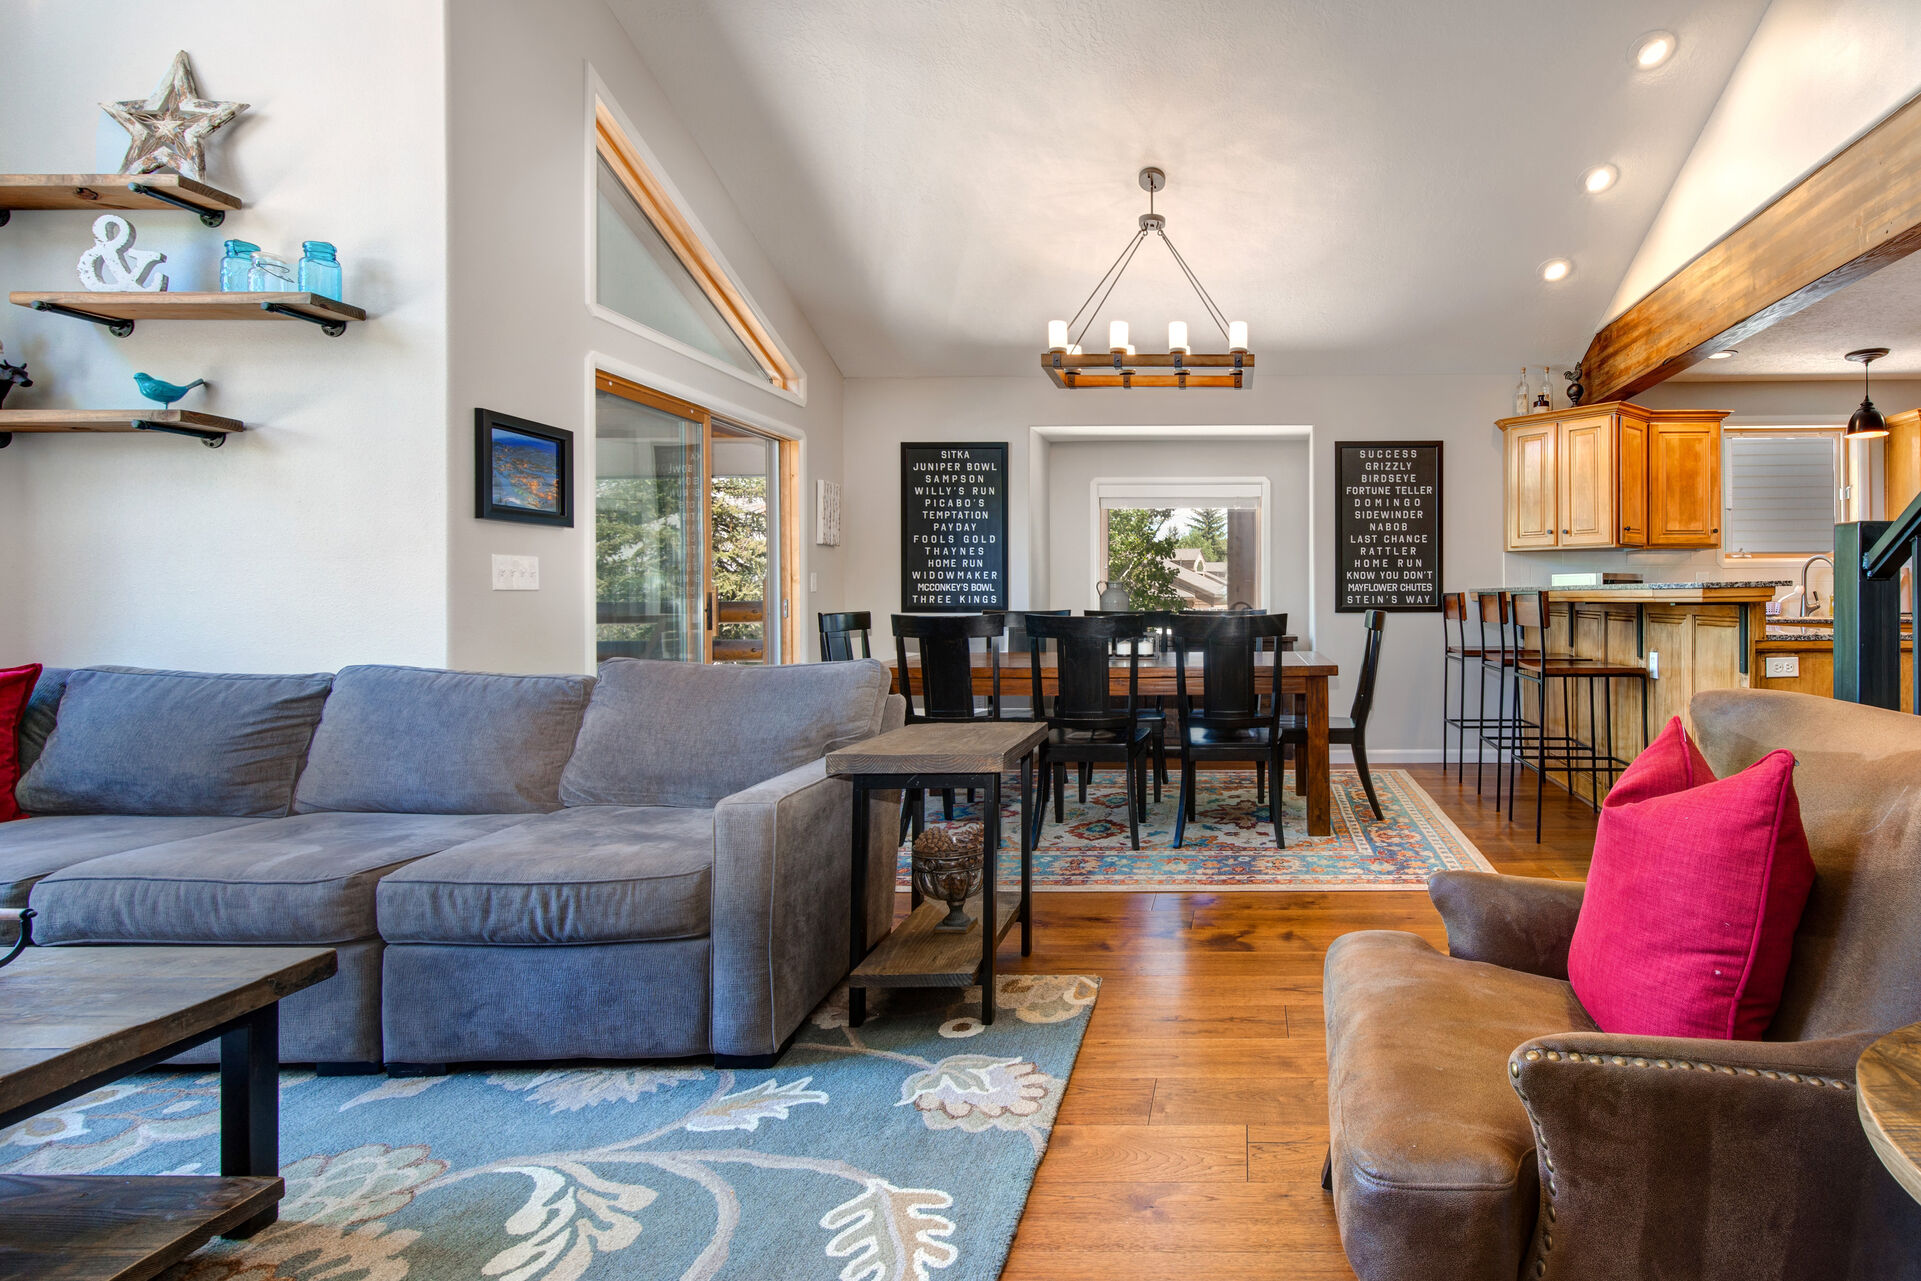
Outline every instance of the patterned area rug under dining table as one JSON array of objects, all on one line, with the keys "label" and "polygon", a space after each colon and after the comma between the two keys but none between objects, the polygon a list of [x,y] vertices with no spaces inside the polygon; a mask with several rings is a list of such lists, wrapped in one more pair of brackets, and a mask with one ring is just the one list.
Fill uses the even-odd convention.
[{"label": "patterned area rug under dining table", "polygon": [[[1277,849],[1266,804],[1256,805],[1253,770],[1200,770],[1197,783],[1198,805],[1187,821],[1183,847],[1173,848],[1178,773],[1149,807],[1138,852],[1130,847],[1122,774],[1118,768],[1096,769],[1085,804],[1077,799],[1076,767],[1069,767],[1064,824],[1055,824],[1050,800],[1046,826],[1034,856],[1034,888],[1053,891],[1259,891],[1420,890],[1434,872],[1451,869],[1493,871],[1491,864],[1406,771],[1381,767],[1372,771],[1385,818],[1375,822],[1356,769],[1336,766],[1332,771],[1333,833],[1322,838],[1306,835],[1305,800],[1286,788],[1283,801],[1286,849]],[[1018,778],[1010,774],[1002,789],[1005,842],[998,868],[1003,885],[1018,884],[1017,820]],[[978,809],[956,795],[955,823],[977,821]],[[928,796],[926,814],[931,826],[941,821],[939,795]],[[908,860],[903,856],[900,889],[908,887]]]},{"label": "patterned area rug under dining table", "polygon": [[[862,1028],[848,1027],[844,987],[814,1012],[774,1069],[724,1071],[696,1061],[628,1065],[506,1066],[425,1078],[316,1077],[311,1070],[283,1070],[280,1086],[282,1174],[287,1183],[277,1222],[246,1241],[214,1241],[162,1276],[162,1281],[793,1281],[989,1281],[1000,1274],[1098,993],[1098,979],[1074,976],[1001,975],[995,1025],[980,1024],[977,988],[875,993]],[[19,1175],[202,1175],[218,1172],[218,1071],[155,1072],[113,1083],[0,1133],[0,1173]]]}]

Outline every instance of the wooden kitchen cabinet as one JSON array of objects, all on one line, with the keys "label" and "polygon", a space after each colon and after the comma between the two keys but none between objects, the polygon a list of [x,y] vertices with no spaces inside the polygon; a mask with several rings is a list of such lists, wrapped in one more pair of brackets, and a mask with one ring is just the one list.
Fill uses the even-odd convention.
[{"label": "wooden kitchen cabinet", "polygon": [[1508,548],[1517,550],[1555,546],[1558,542],[1558,470],[1557,465],[1558,423],[1549,421],[1517,428],[1506,435],[1505,505]]},{"label": "wooden kitchen cabinet", "polygon": [[1563,548],[1662,547],[1711,547],[1720,544],[1720,424],[1725,411],[1651,410],[1625,401],[1499,420],[1504,436],[1504,510],[1507,550],[1517,551]]},{"label": "wooden kitchen cabinet", "polygon": [[1720,545],[1721,507],[1721,421],[1725,414],[1718,412],[1670,412],[1650,420],[1647,433],[1648,546],[1710,548]]}]

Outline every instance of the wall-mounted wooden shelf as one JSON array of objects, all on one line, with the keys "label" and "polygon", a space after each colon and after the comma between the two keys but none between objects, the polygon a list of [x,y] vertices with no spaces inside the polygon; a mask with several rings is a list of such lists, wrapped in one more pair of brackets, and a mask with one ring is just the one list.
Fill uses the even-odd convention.
[{"label": "wall-mounted wooden shelf", "polygon": [[303,320],[318,326],[329,336],[340,336],[348,322],[366,320],[365,310],[317,294],[298,292],[13,292],[8,296],[14,305],[65,315],[102,325],[118,338],[132,334],[136,320]]},{"label": "wall-mounted wooden shelf", "polygon": [[13,210],[160,210],[174,207],[196,213],[206,226],[218,227],[228,211],[242,209],[242,201],[237,197],[196,180],[170,174],[0,174],[0,225],[6,224]]},{"label": "wall-mounted wooden shelf", "polygon": [[155,408],[123,410],[80,410],[0,409],[0,449],[11,443],[12,433],[118,433],[144,431],[193,437],[210,447],[220,447],[228,435],[247,430],[241,421],[197,411]]}]

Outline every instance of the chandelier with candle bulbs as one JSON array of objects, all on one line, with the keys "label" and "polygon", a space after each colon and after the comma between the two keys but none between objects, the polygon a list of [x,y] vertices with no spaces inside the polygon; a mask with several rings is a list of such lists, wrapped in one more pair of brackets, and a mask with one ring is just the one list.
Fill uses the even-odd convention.
[{"label": "chandelier with candle bulbs", "polygon": [[[1149,211],[1139,217],[1138,230],[1071,319],[1048,321],[1048,350],[1042,354],[1042,366],[1055,385],[1066,389],[1162,387],[1243,389],[1249,385],[1256,357],[1249,351],[1247,322],[1228,320],[1165,233],[1166,219],[1154,211],[1154,195],[1167,185],[1163,170],[1151,166],[1140,171],[1138,184],[1149,193]],[[1106,349],[1086,352],[1083,340],[1118,281],[1149,234],[1159,237],[1198,296],[1209,321],[1219,329],[1228,349],[1223,353],[1197,352],[1190,346],[1187,322],[1179,320],[1169,322],[1167,353],[1139,353],[1130,341],[1128,322],[1116,320],[1109,322]]]}]

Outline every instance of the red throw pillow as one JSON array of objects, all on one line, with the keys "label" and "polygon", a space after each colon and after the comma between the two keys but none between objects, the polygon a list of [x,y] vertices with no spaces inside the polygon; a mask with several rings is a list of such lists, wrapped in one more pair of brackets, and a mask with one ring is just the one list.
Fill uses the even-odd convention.
[{"label": "red throw pillow", "polygon": [[1796,928],[1814,881],[1814,869],[1793,785],[1792,753],[1778,749],[1729,779],[1716,781],[1676,721],[1624,774],[1602,809],[1590,871],[1570,950],[1569,975],[1576,996],[1602,1031],[1640,1035],[1759,1040],[1779,1004]]},{"label": "red throw pillow", "polygon": [[0,823],[25,816],[15,801],[14,790],[19,779],[18,734],[20,723],[42,670],[40,664],[31,664],[20,668],[0,669]]}]

